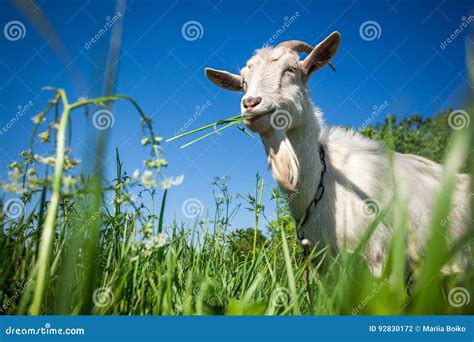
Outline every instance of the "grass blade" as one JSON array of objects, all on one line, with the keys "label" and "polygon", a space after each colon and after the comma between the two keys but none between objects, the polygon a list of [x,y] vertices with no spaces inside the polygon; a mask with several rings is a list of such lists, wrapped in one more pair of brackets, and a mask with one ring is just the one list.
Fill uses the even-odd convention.
[{"label": "grass blade", "polygon": [[182,149],[183,149],[190,146],[195,143],[208,137],[219,132],[228,128],[232,126],[237,124],[237,122],[232,122],[227,125],[215,130],[200,137],[192,141],[181,146],[179,147]]}]

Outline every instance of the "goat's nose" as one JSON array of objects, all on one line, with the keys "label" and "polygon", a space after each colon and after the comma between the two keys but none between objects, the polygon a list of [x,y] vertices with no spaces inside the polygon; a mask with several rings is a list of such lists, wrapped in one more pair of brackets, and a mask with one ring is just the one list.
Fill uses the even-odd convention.
[{"label": "goat's nose", "polygon": [[260,97],[247,97],[242,100],[242,104],[245,109],[253,108],[257,106],[262,101],[262,97],[258,96]]}]

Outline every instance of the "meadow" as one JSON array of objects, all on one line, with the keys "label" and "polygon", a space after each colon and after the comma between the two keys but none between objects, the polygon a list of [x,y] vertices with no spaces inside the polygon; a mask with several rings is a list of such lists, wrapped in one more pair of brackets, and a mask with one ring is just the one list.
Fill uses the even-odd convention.
[{"label": "meadow", "polygon": [[[277,211],[269,213],[261,203],[265,184],[257,175],[255,191],[245,196],[229,193],[226,177],[215,177],[210,187],[215,199],[214,209],[204,212],[194,202],[187,205],[188,214],[196,219],[191,227],[180,219],[167,216],[167,196],[181,180],[165,178],[161,171],[167,165],[164,141],[153,129],[154,124],[134,99],[124,95],[114,95],[70,102],[64,89],[50,89],[53,97],[47,108],[33,118],[36,125],[31,137],[53,147],[54,153],[49,156],[35,154],[32,141],[9,167],[9,179],[0,183],[3,192],[13,194],[3,198],[0,222],[0,310],[1,314],[132,315],[323,315],[473,314],[474,270],[472,265],[461,273],[442,274],[440,270],[462,249],[473,255],[472,243],[474,235],[472,224],[468,234],[454,244],[449,243],[451,199],[455,175],[462,170],[472,172],[472,132],[469,127],[451,132],[445,144],[438,142],[430,147],[429,134],[418,127],[407,133],[396,128],[380,137],[381,128],[367,127],[365,134],[381,141],[397,150],[409,149],[407,142],[414,139],[411,146],[420,146],[418,138],[429,142],[423,146],[433,159],[442,158],[445,170],[437,199],[425,253],[407,273],[405,240],[409,230],[403,198],[403,187],[399,187],[389,208],[375,208],[373,222],[357,248],[351,252],[344,250],[333,256],[326,250],[303,250],[296,237],[293,221],[280,191],[272,190]],[[136,165],[124,165],[117,149],[115,179],[104,180],[101,164],[108,136],[104,130],[98,140],[93,174],[87,175],[78,171],[79,162],[70,153],[69,115],[73,112],[107,109],[115,101],[130,102],[130,111],[138,114],[143,130],[142,145],[149,153],[141,172],[129,173]],[[387,215],[393,215],[395,228],[382,278],[375,278],[367,268],[362,255],[370,237]],[[232,226],[232,220],[239,209],[253,217],[254,226],[247,229]],[[434,151],[441,146],[444,153]]]}]

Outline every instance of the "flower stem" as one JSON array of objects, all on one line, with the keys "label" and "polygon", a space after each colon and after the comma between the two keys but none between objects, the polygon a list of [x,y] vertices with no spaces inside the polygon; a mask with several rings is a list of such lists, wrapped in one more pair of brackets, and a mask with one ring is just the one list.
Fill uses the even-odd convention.
[{"label": "flower stem", "polygon": [[61,98],[63,105],[63,109],[57,135],[56,157],[53,182],[52,187],[52,193],[42,234],[38,257],[36,272],[36,283],[33,300],[30,310],[30,314],[38,316],[41,312],[41,307],[44,293],[49,281],[48,271],[56,218],[59,204],[61,189],[62,177],[64,169],[66,131],[66,129],[71,109],[64,91],[58,88],[57,93]]}]

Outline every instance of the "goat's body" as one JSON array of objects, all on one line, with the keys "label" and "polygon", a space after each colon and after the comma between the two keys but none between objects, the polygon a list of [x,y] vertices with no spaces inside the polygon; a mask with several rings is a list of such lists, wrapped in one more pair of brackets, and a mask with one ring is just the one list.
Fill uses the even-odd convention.
[{"label": "goat's body", "polygon": [[[431,215],[443,172],[442,166],[421,157],[395,153],[392,167],[389,155],[383,146],[351,131],[340,128],[328,128],[323,125],[321,112],[313,107],[307,83],[312,73],[328,64],[337,51],[340,41],[340,33],[334,32],[314,47],[300,41],[286,41],[275,47],[265,47],[256,51],[238,75],[214,69],[206,69],[206,76],[218,86],[229,90],[246,92],[241,102],[241,114],[248,119],[243,121],[249,129],[260,134],[274,178],[285,193],[293,216],[298,221],[305,217],[306,210],[314,198],[321,178],[322,162],[319,155],[319,144],[323,145],[326,153],[325,162],[327,170],[324,176],[324,193],[321,200],[310,211],[300,232],[303,236],[319,246],[328,244],[335,253],[344,247],[354,250],[379,211],[392,201],[395,187],[404,187],[408,211],[407,247],[409,259],[417,259],[423,252],[423,248],[428,237]],[[452,206],[452,215],[445,219],[450,221],[452,241],[460,237],[467,227],[469,202],[471,196],[468,191],[470,181],[468,175],[458,175]],[[375,274],[380,275],[393,229],[392,212],[388,213],[370,239],[366,252],[366,259]],[[467,259],[459,257],[455,263],[459,270]],[[299,57],[300,52],[308,54],[303,61]]]},{"label": "goat's body", "polygon": [[[303,231],[305,237],[314,242],[329,243],[333,251],[337,251],[344,246],[352,250],[357,246],[369,225],[374,220],[376,212],[385,208],[394,197],[394,183],[398,186],[404,185],[408,209],[409,229],[407,249],[411,258],[415,259],[423,253],[423,248],[428,237],[434,201],[439,190],[442,173],[442,166],[427,159],[415,155],[395,153],[392,166],[387,152],[383,146],[377,142],[369,140],[350,130],[335,127],[331,128],[322,126],[320,114],[316,112],[314,124],[298,129],[294,134],[288,132],[289,141],[294,149],[300,171],[296,193],[287,193],[291,210],[296,219],[301,218],[314,195],[320,176],[321,164],[319,160],[318,142],[325,147],[327,169],[324,179],[325,192],[321,200],[311,212]],[[453,204],[453,214],[450,218],[452,239],[456,240],[466,231],[468,216],[469,175],[458,175]],[[370,240],[366,255],[367,262],[375,274],[380,275],[392,231],[391,215],[387,215]],[[466,260],[460,258],[455,266],[458,270]],[[323,127],[320,133],[318,127]]]}]

